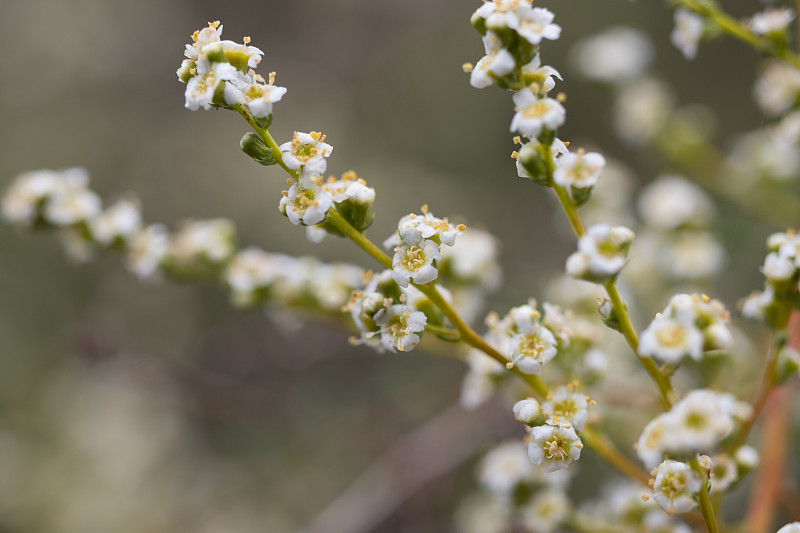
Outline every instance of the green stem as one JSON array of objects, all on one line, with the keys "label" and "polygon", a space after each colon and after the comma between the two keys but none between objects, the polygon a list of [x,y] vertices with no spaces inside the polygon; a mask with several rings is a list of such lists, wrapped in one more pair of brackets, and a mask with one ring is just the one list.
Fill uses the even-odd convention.
[{"label": "green stem", "polygon": [[690,462],[690,467],[701,476],[702,482],[702,486],[698,494],[698,498],[700,506],[700,511],[705,522],[708,533],[719,533],[719,529],[716,520],[713,508],[709,496],[708,486],[709,480],[707,470],[701,466],[696,455]]},{"label": "green stem", "polygon": [[779,332],[774,332],[770,340],[770,347],[765,364],[764,374],[757,394],[752,405],[752,410],[749,417],[745,421],[736,437],[731,443],[728,449],[733,452],[741,446],[745,444],[751,431],[761,412],[775,384],[775,372],[777,361],[778,346],[776,344],[777,339],[785,338],[787,332],[783,330]]},{"label": "green stem", "polygon": [[714,24],[723,32],[751,46],[761,53],[776,57],[796,68],[800,68],[800,58],[785,46],[778,46],[770,40],[754,33],[741,22],[724,12],[714,3],[702,0],[675,0],[676,4],[684,7],[706,18]]},{"label": "green stem", "polygon": [[650,480],[650,476],[642,470],[616,449],[612,442],[603,434],[597,432],[590,426],[586,426],[581,433],[581,440],[596,453],[624,474],[634,479],[647,486]]},{"label": "green stem", "polygon": [[[669,378],[663,374],[652,359],[641,357],[638,352],[639,340],[626,306],[623,302],[615,283],[615,279],[611,278],[603,284],[611,301],[620,324],[620,330],[632,350],[658,389],[665,408],[669,409],[672,404],[672,389]],[[577,208],[564,187],[555,184],[553,188],[577,238],[581,238],[586,232]]]},{"label": "green stem", "polygon": [[430,333],[435,335],[441,339],[450,342],[459,342],[462,340],[460,335],[458,331],[454,329],[441,326],[433,325],[429,324],[425,326],[425,330]]},{"label": "green stem", "polygon": [[638,352],[639,343],[638,336],[632,322],[626,306],[621,297],[617,288],[614,280],[610,279],[603,284],[609,296],[615,311],[615,316],[619,319],[620,330],[630,347],[658,389],[665,408],[670,409],[672,402],[673,390],[669,378],[663,374],[656,364],[652,359],[640,356]]},{"label": "green stem", "polygon": [[351,240],[366,252],[385,268],[392,269],[392,259],[386,254],[376,245],[349,223],[339,212],[334,206],[328,210],[326,221]]},{"label": "green stem", "polygon": [[553,185],[553,188],[557,196],[574,232],[578,238],[582,237],[586,232],[577,208],[564,187],[559,185]]},{"label": "green stem", "polygon": [[259,126],[250,112],[243,104],[238,104],[233,107],[247,122],[251,127],[267,145],[278,165],[282,167],[296,182],[299,178],[299,174],[297,170],[288,168],[283,161],[282,154],[278,145],[268,130]]}]

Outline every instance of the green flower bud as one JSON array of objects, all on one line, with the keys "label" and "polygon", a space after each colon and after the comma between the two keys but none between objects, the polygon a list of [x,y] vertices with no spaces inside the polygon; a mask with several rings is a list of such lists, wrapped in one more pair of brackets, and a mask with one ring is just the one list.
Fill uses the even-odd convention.
[{"label": "green flower bud", "polygon": [[272,151],[260,137],[255,132],[249,132],[244,135],[240,141],[240,146],[243,152],[260,164],[266,166],[272,165],[276,163],[276,160]]}]

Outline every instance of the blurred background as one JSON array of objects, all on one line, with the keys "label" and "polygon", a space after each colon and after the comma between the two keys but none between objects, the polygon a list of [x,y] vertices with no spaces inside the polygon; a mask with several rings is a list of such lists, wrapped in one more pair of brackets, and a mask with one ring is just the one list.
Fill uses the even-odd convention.
[{"label": "blurred background", "polygon": [[[521,431],[500,405],[490,404],[472,414],[457,406],[463,363],[418,352],[390,357],[347,345],[348,332],[289,314],[234,311],[218,288],[182,283],[142,284],[127,273],[114,255],[84,266],[69,263],[54,237],[21,234],[0,225],[0,532],[295,532],[324,518],[333,532],[355,516],[362,521],[342,531],[449,531],[454,508],[473,483],[472,465],[481,449]],[[276,210],[285,177],[276,169],[259,167],[239,152],[238,141],[247,126],[231,112],[187,112],[175,73],[191,33],[213,19],[224,22],[223,38],[239,41],[245,34],[266,53],[259,71],[273,71],[289,92],[275,107],[273,134],[282,143],[294,131],[322,130],[335,148],[328,171],[356,170],[377,192],[377,220],[368,233],[378,243],[391,234],[399,217],[429,203],[432,212],[490,230],[503,244],[504,286],[490,305],[501,313],[537,295],[575,246],[567,227],[542,189],[516,176],[508,127],[512,114],[510,96],[496,89],[472,89],[460,66],[483,55],[480,38],[468,21],[478,2],[417,0],[239,1],[5,0],[0,60],[0,184],[25,170],[85,166],[91,174],[93,187],[109,202],[131,191],[141,198],[146,221],[174,225],[184,218],[230,217],[238,226],[242,245],[374,267],[352,244],[334,237],[314,246]],[[725,147],[737,132],[757,128],[765,120],[751,101],[758,56],[728,39],[701,48],[698,59],[689,63],[668,44],[673,19],[662,2],[575,0],[547,3],[563,28],[562,40],[543,44],[544,61],[563,73],[568,113],[561,136],[625,162],[639,187],[670,167],[659,155],[636,152],[613,136],[610,91],[581,77],[571,65],[569,50],[577,40],[615,25],[632,25],[650,36],[655,44],[654,69],[671,84],[678,100],[711,108],[716,142]],[[739,204],[725,200],[714,230],[730,256],[715,292],[730,306],[762,283],[758,270],[765,236],[776,227],[751,217]],[[728,6],[748,14],[762,8],[756,1]]]}]

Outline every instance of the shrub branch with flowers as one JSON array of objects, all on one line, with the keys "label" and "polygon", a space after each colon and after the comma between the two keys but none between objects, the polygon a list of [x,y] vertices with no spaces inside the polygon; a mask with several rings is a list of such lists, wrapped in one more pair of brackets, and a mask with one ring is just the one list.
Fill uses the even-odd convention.
[{"label": "shrub branch with flowers", "polygon": [[[553,13],[526,0],[484,1],[470,21],[482,38],[485,56],[464,66],[473,87],[509,90],[516,174],[540,186],[558,202],[576,237],[576,251],[565,259],[565,277],[550,284],[547,301],[527,300],[501,315],[489,312],[482,334],[471,326],[486,295],[500,286],[497,241],[486,232],[436,216],[427,205],[399,219],[396,232],[378,244],[364,234],[375,218],[376,191],[353,171],[325,178],[334,147],[322,132],[297,132],[281,145],[271,134],[274,107],[288,92],[276,84],[276,73],[257,74],[264,53],[245,38],[241,44],[222,39],[222,25],[217,21],[194,33],[176,76],[184,84],[186,109],[227,109],[239,115],[252,129],[241,138],[240,149],[260,165],[281,167],[290,185],[277,202],[279,211],[316,243],[330,234],[350,240],[384,268],[378,272],[237,246],[236,229],[227,219],[188,221],[172,234],[161,224],[144,224],[138,202],[128,197],[104,208],[82,168],[21,174],[10,186],[2,201],[3,218],[20,228],[55,228],[70,255],[85,261],[109,249],[124,254],[127,268],[142,279],[164,275],[220,284],[236,306],[285,306],[339,319],[357,332],[351,342],[390,352],[414,351],[428,334],[466,348],[461,353],[468,366],[460,399],[467,409],[482,404],[502,385],[512,398],[508,412],[523,425],[525,435],[489,450],[478,465],[481,496],[458,513],[462,531],[507,531],[514,524],[526,531],[638,532],[739,531],[774,532],[775,505],[757,498],[765,482],[780,492],[790,480],[757,480],[749,485],[751,503],[746,513],[725,506],[727,494],[774,449],[770,434],[763,434],[760,455],[752,435],[771,395],[778,389],[796,391],[800,366],[797,338],[791,339],[789,321],[800,305],[800,234],[790,230],[769,236],[763,265],[764,289],[742,299],[741,315],[765,323],[773,339],[762,360],[761,384],[754,398],[738,396],[752,375],[729,372],[719,380],[712,367],[735,366],[740,329],[723,302],[703,294],[703,285],[719,273],[723,251],[708,229],[713,203],[701,188],[679,176],[664,176],[647,187],[638,199],[644,224],[637,233],[620,221],[615,195],[604,191],[604,182],[624,179],[613,161],[557,137],[567,118],[566,96],[557,90],[562,74],[544,63],[542,51],[562,33]],[[727,33],[773,58],[755,88],[760,105],[780,121],[753,134],[718,164],[720,171],[736,167],[736,194],[760,180],[777,181],[775,196],[791,202],[779,189],[800,175],[800,110],[800,59],[786,43],[793,11],[774,7],[740,22],[711,1],[675,0],[672,42],[691,60],[701,42]],[[623,140],[655,148],[678,168],[697,169],[711,151],[691,118],[679,112],[660,82],[643,74],[647,61],[639,33],[617,30],[585,42],[583,57],[605,47],[605,55],[625,54],[629,62],[610,66],[588,58],[585,74],[611,86],[618,95],[615,118]],[[567,495],[578,461],[587,450],[609,463],[623,479],[576,507]],[[614,409],[620,408],[619,387],[639,394],[647,386],[656,401],[627,406],[640,425],[632,440],[614,433]],[[634,326],[637,286],[654,291],[663,308],[642,331]],[[758,156],[766,143],[796,158],[794,172],[781,175],[781,164],[766,168]],[[749,209],[770,212],[769,198],[752,198]],[[781,526],[779,533],[800,532],[800,521]]]}]

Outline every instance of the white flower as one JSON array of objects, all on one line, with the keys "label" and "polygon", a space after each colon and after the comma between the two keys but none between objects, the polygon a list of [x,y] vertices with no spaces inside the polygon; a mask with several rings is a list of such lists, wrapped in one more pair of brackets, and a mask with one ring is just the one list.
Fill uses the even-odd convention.
[{"label": "white flower", "polygon": [[95,241],[103,245],[110,245],[118,238],[126,241],[132,238],[139,230],[142,224],[140,209],[136,202],[129,200],[121,200],[100,214],[92,218],[88,222],[91,233]]},{"label": "white flower", "polygon": [[439,246],[433,240],[424,240],[416,245],[408,245],[404,244],[396,248],[393,260],[392,278],[402,287],[408,287],[410,281],[420,284],[428,283],[438,278],[438,269],[432,265],[433,261],[440,258]]},{"label": "white flower", "polygon": [[255,118],[264,118],[272,114],[272,104],[280,100],[288,89],[274,85],[274,76],[270,76],[270,83],[266,83],[262,77],[251,70],[247,75],[236,71],[236,77],[230,80],[225,84],[224,93],[225,101],[227,105],[245,104]]},{"label": "white flower", "polygon": [[239,70],[243,71],[248,68],[252,69],[257,67],[261,61],[263,53],[259,48],[249,45],[250,39],[246,37],[243,45],[230,40],[226,40],[219,42],[222,46],[226,59]]},{"label": "white flower", "polygon": [[512,72],[516,66],[516,62],[512,54],[506,49],[502,47],[502,42],[498,36],[492,32],[487,32],[483,39],[486,55],[480,59],[471,71],[470,82],[473,87],[480,88],[484,88],[493,85],[495,82],[494,78],[501,78]]},{"label": "white flower", "polygon": [[588,228],[587,233],[578,240],[578,250],[567,259],[567,273],[572,277],[580,279],[598,280],[607,278],[617,275],[623,268],[627,260],[627,253],[634,236],[633,232],[628,228],[620,226],[612,227],[606,224],[597,224]]},{"label": "white flower", "polygon": [[456,237],[467,228],[463,225],[452,226],[447,218],[441,219],[433,215],[428,209],[427,204],[422,206],[423,216],[412,213],[400,219],[397,232],[384,241],[384,246],[388,248],[404,245],[417,245],[427,238],[448,246],[454,246]]},{"label": "white flower", "polygon": [[681,176],[675,175],[665,175],[656,179],[645,188],[640,195],[638,202],[638,210],[645,222],[649,225],[662,230],[670,230],[687,225],[703,227],[709,224],[714,214],[713,204],[707,194],[698,186]]},{"label": "white flower", "polygon": [[509,498],[517,486],[531,479],[534,474],[534,467],[527,455],[524,443],[520,440],[511,440],[500,444],[485,454],[478,466],[478,478],[480,485],[501,498]]},{"label": "white flower", "polygon": [[768,307],[774,303],[775,296],[773,287],[769,285],[761,292],[756,291],[745,298],[741,303],[741,308],[742,316],[750,319],[761,320],[765,320],[765,312]]},{"label": "white flower", "polygon": [[699,474],[688,465],[679,461],[666,460],[658,466],[654,472],[655,478],[653,489],[656,502],[666,511],[670,514],[689,512],[697,506],[694,496],[701,490],[702,480]]},{"label": "white flower", "polygon": [[322,175],[325,171],[327,167],[326,158],[332,153],[333,147],[325,142],[325,136],[318,132],[313,132],[309,133],[295,132],[292,141],[282,144],[279,148],[282,153],[283,161],[286,166],[291,169],[302,169],[303,175]]},{"label": "white flower", "polygon": [[710,493],[726,492],[739,478],[737,462],[733,458],[726,454],[718,454],[712,458],[712,467],[710,479],[711,486]]},{"label": "white flower", "polygon": [[169,249],[169,233],[164,225],[156,224],[143,228],[127,242],[126,267],[141,279],[149,278],[155,273]]},{"label": "white flower", "polygon": [[610,83],[619,83],[628,81],[633,79],[643,72],[651,62],[653,57],[653,47],[650,40],[646,35],[639,31],[628,27],[616,26],[605,30],[601,33],[581,40],[574,47],[571,53],[573,62],[584,75],[594,80]]},{"label": "white flower", "polygon": [[795,275],[796,269],[794,258],[790,257],[783,257],[777,253],[773,252],[767,255],[765,259],[764,264],[761,271],[768,280],[774,282],[788,281]]},{"label": "white flower", "polygon": [[424,331],[427,321],[425,314],[418,311],[409,311],[409,308],[403,305],[392,305],[378,311],[375,315],[375,322],[380,328],[379,334],[382,346],[391,351],[399,350],[403,352],[412,350],[420,341],[418,333]]},{"label": "white flower", "polygon": [[567,519],[572,509],[571,501],[562,490],[546,489],[536,493],[528,504],[522,508],[521,521],[526,531],[533,533],[551,533],[557,530],[558,526]]},{"label": "white flower", "polygon": [[232,259],[225,270],[224,279],[232,291],[235,302],[244,305],[249,304],[254,291],[268,287],[282,274],[276,267],[280,264],[275,261],[273,255],[255,247],[251,247],[240,251]]},{"label": "white flower", "polygon": [[794,523],[787,524],[779,529],[776,533],[800,533],[800,522],[792,522]]},{"label": "white flower", "polygon": [[215,62],[211,62],[206,59],[202,59],[198,61],[196,66],[197,74],[188,81],[186,85],[185,96],[185,108],[192,110],[197,110],[202,108],[207,110],[211,108],[214,96],[219,84],[235,78],[237,73],[236,68],[227,63]]},{"label": "white flower", "polygon": [[203,54],[203,48],[210,44],[219,43],[223,28],[219,21],[210,22],[208,27],[195,31],[192,35],[193,44],[186,44],[185,56],[192,60],[198,60]]},{"label": "white flower", "polygon": [[668,275],[677,279],[696,280],[712,277],[720,272],[725,265],[726,256],[724,248],[714,236],[704,231],[681,231],[663,248],[658,260]]},{"label": "white flower", "polygon": [[739,466],[747,470],[751,470],[757,467],[759,463],[759,454],[757,450],[751,446],[746,445],[738,448],[734,454],[734,458]]},{"label": "white flower", "polygon": [[535,139],[544,129],[553,130],[564,124],[566,112],[562,104],[556,100],[548,97],[539,98],[531,89],[527,88],[515,93],[513,97],[516,112],[512,120],[510,130]]},{"label": "white flower", "polygon": [[601,154],[592,152],[587,153],[582,150],[578,150],[564,155],[556,160],[556,167],[553,173],[553,181],[557,184],[565,187],[590,188],[595,185],[605,165],[605,159]]},{"label": "white flower", "polygon": [[510,339],[511,348],[508,357],[510,366],[517,366],[522,373],[535,375],[541,373],[542,366],[554,358],[557,353],[557,342],[551,331],[537,322],[527,327],[523,328]]},{"label": "white flower", "polygon": [[665,451],[680,454],[704,453],[713,451],[720,442],[732,432],[735,427],[735,416],[740,408],[732,395],[725,393],[720,393],[709,390],[695,390],[686,395],[682,400],[675,404],[665,416],[669,430],[664,433],[662,444]]},{"label": "white flower", "polygon": [[641,145],[655,136],[666,124],[674,107],[674,96],[669,86],[662,81],[649,77],[644,77],[635,80],[623,86],[614,104],[613,124],[616,132],[619,137],[630,144]]},{"label": "white flower", "polygon": [[328,211],[333,205],[333,201],[330,195],[325,191],[313,180],[305,176],[298,182],[293,184],[281,199],[279,207],[282,213],[286,215],[292,224],[311,226],[318,224],[324,220]]},{"label": "white flower", "polygon": [[662,461],[664,453],[664,445],[663,441],[666,433],[669,429],[667,419],[662,415],[650,421],[643,430],[636,444],[636,453],[647,468],[652,469]]},{"label": "white flower", "polygon": [[685,323],[670,317],[658,315],[642,333],[640,338],[639,355],[645,357],[654,357],[664,362],[673,363],[679,363],[686,355],[697,361],[702,358],[704,341],[702,333],[693,323]]},{"label": "white flower", "polygon": [[555,85],[554,77],[562,80],[560,73],[552,67],[548,66],[542,66],[540,56],[537,52],[535,57],[527,64],[522,67],[523,78],[528,82],[536,83],[542,92],[547,93],[553,89]]},{"label": "white flower", "polygon": [[532,428],[528,451],[529,458],[535,465],[547,465],[547,472],[553,472],[566,467],[574,461],[579,459],[583,444],[572,427],[559,425],[544,425]]},{"label": "white flower", "polygon": [[783,32],[795,17],[795,12],[790,8],[785,7],[781,8],[768,8],[763,11],[754,15],[747,25],[754,33],[762,35],[777,32]]},{"label": "white flower", "polygon": [[690,60],[696,57],[698,45],[703,33],[704,25],[704,21],[702,17],[683,8],[677,8],[674,12],[674,20],[675,26],[670,37],[671,43],[680,50],[686,59]]},{"label": "white flower", "polygon": [[565,422],[569,422],[578,432],[582,431],[588,417],[588,411],[589,401],[586,395],[579,392],[573,392],[569,386],[563,386],[556,388],[549,400],[542,405],[542,409],[548,418],[547,424],[557,424]]},{"label": "white flower", "polygon": [[210,220],[190,221],[184,222],[178,232],[170,237],[169,252],[173,258],[182,263],[190,263],[200,258],[216,263],[222,263],[234,253],[235,227],[232,222],[226,219],[208,219]]},{"label": "white flower", "polygon": [[52,195],[62,194],[71,189],[84,189],[88,184],[89,179],[87,171],[82,168],[72,168],[61,171],[45,170],[24,173],[16,177],[2,198],[1,210],[3,218],[10,223],[28,225],[33,222],[40,213],[43,202]]},{"label": "white flower", "polygon": [[526,398],[515,403],[512,410],[515,418],[518,421],[529,425],[533,425],[542,418],[543,413],[542,408],[537,400],[533,398]]},{"label": "white flower", "polygon": [[767,62],[767,66],[756,81],[754,87],[754,94],[756,101],[763,111],[771,116],[777,116],[790,109],[796,103],[800,89],[800,70],[793,67],[781,61],[776,61]]},{"label": "white flower", "polygon": [[101,212],[102,204],[100,197],[93,191],[87,188],[85,183],[76,181],[65,183],[65,187],[61,187],[50,195],[44,207],[43,217],[49,223],[58,226],[67,226],[81,222],[96,216]]},{"label": "white flower", "polygon": [[553,23],[554,18],[554,14],[546,8],[531,8],[527,3],[520,3],[516,10],[517,19],[512,21],[509,26],[517,32],[519,36],[526,40],[531,44],[536,45],[540,43],[543,39],[554,40],[560,38],[561,28],[559,25]]}]

